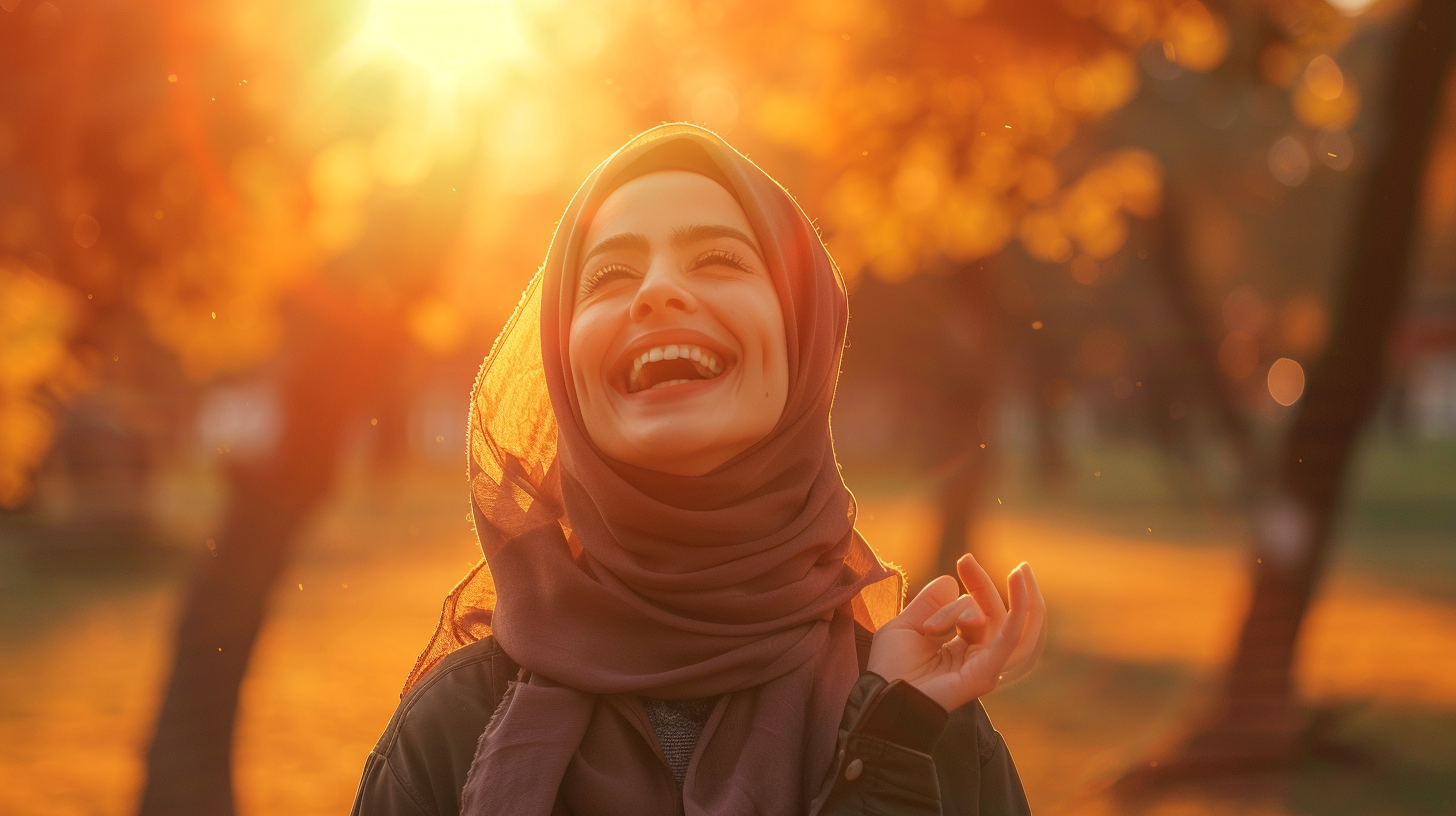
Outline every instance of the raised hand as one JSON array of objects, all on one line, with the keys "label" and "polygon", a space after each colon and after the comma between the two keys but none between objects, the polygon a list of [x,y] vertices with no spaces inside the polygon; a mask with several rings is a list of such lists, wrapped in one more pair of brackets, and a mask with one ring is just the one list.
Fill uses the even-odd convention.
[{"label": "raised hand", "polygon": [[1008,575],[1009,610],[1004,606],[988,574],[968,553],[957,562],[957,571],[968,592],[961,596],[956,579],[946,574],[929,583],[900,614],[875,632],[867,669],[889,680],[905,679],[949,712],[991,691],[1000,683],[1024,675],[1035,664],[1046,615],[1045,604],[1029,564],[1022,562]]}]

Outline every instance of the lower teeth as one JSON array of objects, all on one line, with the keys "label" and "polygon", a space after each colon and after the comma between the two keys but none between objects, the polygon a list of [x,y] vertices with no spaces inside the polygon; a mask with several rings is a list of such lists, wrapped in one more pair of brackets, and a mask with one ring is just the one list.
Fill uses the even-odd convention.
[{"label": "lower teeth", "polygon": [[661,382],[651,386],[652,389],[661,388],[689,382],[691,382],[691,379],[681,378]]}]

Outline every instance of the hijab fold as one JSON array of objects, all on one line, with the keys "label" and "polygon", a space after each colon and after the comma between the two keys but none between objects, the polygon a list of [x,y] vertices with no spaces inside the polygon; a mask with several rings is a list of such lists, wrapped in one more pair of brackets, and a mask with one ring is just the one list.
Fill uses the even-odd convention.
[{"label": "hijab fold", "polygon": [[[901,583],[854,530],[855,505],[837,470],[828,421],[848,319],[844,284],[811,224],[784,188],[711,132],[689,125],[663,125],[634,138],[595,170],[573,197],[543,264],[481,369],[472,395],[469,438],[472,514],[485,558],[450,594],[434,637],[412,672],[406,689],[450,651],[491,634],[523,671],[507,691],[480,742],[461,801],[464,814],[632,814],[677,812],[677,792],[637,695],[674,699],[719,697],[689,766],[680,803],[687,814],[796,814],[805,812],[830,767],[840,713],[858,673],[854,643],[855,622],[872,630],[900,611]],[[593,445],[584,428],[566,351],[583,240],[601,200],[631,178],[662,170],[687,170],[711,177],[736,197],[755,232],[784,313],[790,384],[784,413],[766,438],[704,477],[672,477],[610,460]]]}]

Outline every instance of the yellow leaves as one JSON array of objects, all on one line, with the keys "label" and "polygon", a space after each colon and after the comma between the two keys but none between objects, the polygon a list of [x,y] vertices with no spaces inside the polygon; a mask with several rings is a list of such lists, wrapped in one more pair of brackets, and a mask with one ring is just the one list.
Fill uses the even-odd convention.
[{"label": "yellow leaves", "polygon": [[976,111],[985,100],[985,93],[981,84],[975,77],[968,75],[961,75],[949,79],[939,84],[935,89],[936,105],[941,112],[957,117],[966,116]]},{"label": "yellow leaves", "polygon": [[1061,182],[1059,173],[1049,160],[1041,156],[1033,155],[1027,157],[1023,162],[1020,182],[1018,190],[1022,198],[1030,202],[1039,202],[1049,197],[1057,191]]},{"label": "yellow leaves", "polygon": [[184,374],[195,382],[204,382],[217,374],[242,369],[268,357],[277,347],[282,329],[276,302],[278,286],[277,270],[247,263],[245,257],[233,257],[229,242],[222,242],[176,255],[160,266],[149,269],[135,298],[154,336],[177,354]]},{"label": "yellow leaves", "polygon": [[894,198],[898,206],[903,210],[910,213],[920,213],[930,209],[936,202],[940,192],[941,180],[934,168],[924,163],[911,163],[906,166],[895,176],[892,186]]},{"label": "yellow leaves", "polygon": [[1022,218],[1018,234],[1028,254],[1043,261],[1061,263],[1071,259],[1076,249],[1093,259],[1105,259],[1120,250],[1126,241],[1129,228],[1123,212],[1144,218],[1154,216],[1160,208],[1163,178],[1161,163],[1148,152],[1133,147],[1106,154],[1074,184],[1065,190],[1054,206],[1031,209]]},{"label": "yellow leaves", "polygon": [[1021,179],[1022,161],[1019,148],[1009,139],[993,132],[993,136],[978,140],[972,146],[969,158],[970,176],[978,183],[993,191],[1002,192],[1010,189]]},{"label": "yellow leaves", "polygon": [[53,421],[48,411],[36,403],[37,390],[49,384],[79,376],[78,366],[67,346],[76,313],[72,291],[12,260],[0,261],[0,505],[15,507],[29,495],[30,474],[43,458],[51,439]]},{"label": "yellow leaves", "polygon": [[1105,0],[1093,12],[1099,22],[1110,31],[1120,35],[1131,44],[1140,45],[1151,37],[1157,26],[1157,9],[1154,4],[1148,0]]},{"label": "yellow leaves", "polygon": [[[230,165],[231,177],[243,207],[230,215],[205,207],[198,212],[198,234],[187,246],[172,247],[156,265],[144,269],[135,298],[155,338],[177,354],[184,375],[200,383],[222,373],[249,367],[273,353],[281,339],[282,326],[276,307],[280,292],[304,271],[322,248],[327,253],[353,244],[363,226],[328,222],[329,217],[349,217],[368,188],[359,168],[364,161],[362,146],[347,142],[326,149],[312,165],[302,185],[271,151],[255,147],[238,153]],[[305,219],[305,183],[314,205]]]},{"label": "yellow leaves", "polygon": [[70,290],[50,279],[41,276],[12,260],[0,263],[0,392],[17,393],[27,392],[42,383],[62,365],[68,355],[66,341],[74,320],[75,305]]},{"label": "yellow leaves", "polygon": [[1175,8],[1164,22],[1162,33],[1163,40],[1173,50],[1173,57],[1181,66],[1199,72],[1211,70],[1222,62],[1229,50],[1229,32],[1227,24],[1222,18],[1212,13],[1199,0],[1187,0]]},{"label": "yellow leaves", "polygon": [[868,173],[861,171],[850,171],[841,176],[825,197],[826,214],[837,225],[850,228],[869,223],[879,216],[881,207],[879,186]]},{"label": "yellow leaves", "polygon": [[858,107],[878,122],[892,124],[904,121],[917,112],[921,100],[919,86],[910,79],[891,75],[881,75],[870,78],[860,90]]},{"label": "yellow leaves", "polygon": [[1084,63],[1067,67],[1057,74],[1053,87],[1058,101],[1069,111],[1095,117],[1123,107],[1140,87],[1137,69],[1130,55],[1125,52],[1108,50]]},{"label": "yellow leaves", "polygon": [[1295,114],[1303,123],[1312,127],[1347,128],[1359,113],[1360,97],[1357,89],[1344,75],[1336,62],[1329,55],[1321,54],[1309,62],[1293,94],[1293,106]]},{"label": "yellow leaves", "polygon": [[1161,162],[1148,151],[1135,148],[1127,148],[1110,153],[1100,162],[1098,170],[1098,181],[1114,188],[1120,196],[1121,206],[1134,215],[1144,218],[1151,218],[1161,209],[1164,172]]},{"label": "yellow leaves", "polygon": [[965,262],[994,254],[1005,245],[1011,230],[1011,221],[1000,201],[979,188],[963,186],[951,192],[938,214],[938,244],[947,256],[959,262]]},{"label": "yellow leaves", "polygon": [[829,131],[829,124],[821,107],[806,94],[773,89],[765,93],[758,103],[754,118],[757,129],[765,137],[780,144],[801,149],[812,154],[821,154],[828,141],[825,136]]},{"label": "yellow leaves", "polygon": [[29,496],[31,488],[30,475],[43,458],[48,449],[53,432],[54,420],[48,412],[28,399],[0,394],[0,506],[17,507]]},{"label": "yellow leaves", "polygon": [[944,140],[938,134],[928,133],[906,148],[900,169],[893,179],[891,185],[892,196],[899,209],[910,214],[925,213],[937,204],[943,191],[951,181],[951,168]]},{"label": "yellow leaves", "polygon": [[1096,259],[1105,259],[1121,248],[1127,237],[1128,229],[1126,221],[1120,213],[1117,200],[1106,194],[1107,190],[1085,183],[1074,187],[1064,196],[1057,209],[1058,218],[1062,227],[1076,242],[1081,251]]},{"label": "yellow leaves", "polygon": [[1073,253],[1071,243],[1055,211],[1050,209],[1035,209],[1028,212],[1022,217],[1019,232],[1019,238],[1024,248],[1031,257],[1044,261],[1060,263],[1071,259]]}]

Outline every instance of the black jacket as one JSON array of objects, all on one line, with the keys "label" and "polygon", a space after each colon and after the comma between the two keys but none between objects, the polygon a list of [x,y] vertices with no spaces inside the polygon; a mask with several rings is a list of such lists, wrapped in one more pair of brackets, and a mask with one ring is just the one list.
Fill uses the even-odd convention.
[{"label": "black jacket", "polygon": [[[950,713],[905,682],[890,683],[866,671],[852,689],[842,720],[834,773],[814,803],[811,816],[848,816],[852,814],[904,814],[908,816],[1008,816],[1031,813],[1006,745],[977,700]],[[452,653],[417,683],[403,699],[366,762],[352,816],[455,816],[459,813],[461,792],[483,731],[508,682],[516,678],[520,669],[490,637]],[[871,634],[860,629],[857,639],[862,667],[867,657]]]}]

